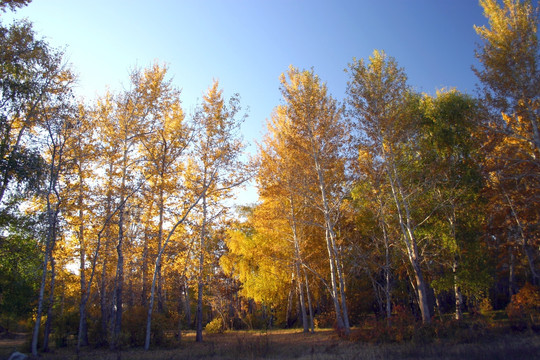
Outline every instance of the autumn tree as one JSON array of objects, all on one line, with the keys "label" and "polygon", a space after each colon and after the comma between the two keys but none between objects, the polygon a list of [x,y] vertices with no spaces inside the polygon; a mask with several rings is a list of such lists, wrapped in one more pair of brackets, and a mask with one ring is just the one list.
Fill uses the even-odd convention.
[{"label": "autumn tree", "polygon": [[[74,247],[78,250],[79,266],[80,295],[82,300],[86,298],[88,269],[87,270],[88,251],[93,249],[95,245],[89,238],[92,233],[94,198],[92,191],[92,179],[95,174],[93,170],[94,160],[96,160],[96,148],[93,144],[92,138],[94,133],[90,123],[91,116],[85,104],[79,103],[70,128],[71,135],[68,139],[66,146],[67,167],[65,175],[66,185],[64,190],[66,199],[63,207],[64,217],[69,229],[66,233],[75,241]],[[81,345],[88,345],[88,333],[86,313],[86,304],[81,301],[79,312],[81,327]]]},{"label": "autumn tree", "polygon": [[[40,186],[40,172],[45,176],[45,184],[36,193],[36,201],[43,205],[46,221],[44,247],[44,255],[36,318],[32,340],[32,354],[37,356],[37,340],[43,307],[48,268],[51,267],[51,279],[50,300],[54,293],[54,265],[53,250],[57,239],[60,207],[59,180],[65,167],[64,148],[69,132],[71,119],[70,90],[74,78],[62,59],[62,54],[51,50],[46,43],[36,40],[30,25],[26,23],[13,25],[9,30],[2,27],[0,30],[4,44],[2,48],[2,108],[1,119],[2,137],[1,152],[2,162],[0,192],[0,201],[4,200],[5,191],[16,190],[18,185]],[[50,323],[49,319],[46,328],[44,345],[46,350]],[[10,189],[11,183],[16,186]]]},{"label": "autumn tree", "polygon": [[41,282],[38,301],[38,306],[32,341],[32,355],[37,356],[37,344],[44,299],[44,293],[49,265],[50,273],[49,306],[43,344],[44,351],[48,351],[48,339],[51,331],[52,311],[52,305],[54,297],[55,283],[55,260],[53,255],[56,242],[59,237],[60,211],[64,200],[61,194],[61,177],[65,174],[66,164],[66,144],[71,134],[70,130],[73,117],[72,107],[70,101],[70,87],[74,77],[69,70],[60,70],[51,82],[56,85],[55,91],[50,94],[45,95],[39,105],[39,110],[42,117],[41,122],[45,133],[44,146],[44,156],[47,166],[47,179],[43,195],[44,210],[46,222],[44,249],[44,257]]},{"label": "autumn tree", "polygon": [[[178,227],[181,226],[204,195],[208,187],[203,187],[199,192],[191,196],[187,195],[186,177],[188,157],[194,137],[196,133],[185,121],[179,97],[179,92],[171,87],[170,82],[163,81],[166,69],[155,68],[160,75],[161,88],[158,103],[152,111],[152,116],[155,121],[155,130],[142,141],[142,150],[145,155],[147,167],[146,176],[149,180],[149,192],[152,197],[150,209],[156,208],[158,213],[157,236],[157,253],[151,287],[146,327],[145,350],[149,350],[150,342],[151,323],[155,294],[157,289],[158,310],[163,312],[162,285],[161,268],[164,251]],[[164,221],[175,224],[168,229],[167,238],[163,237],[165,233]],[[172,206],[173,201],[181,201],[183,206]],[[175,216],[176,211],[180,213]]]},{"label": "autumn tree", "polygon": [[103,139],[102,145],[104,154],[109,154],[109,167],[106,171],[106,175],[110,180],[111,192],[114,193],[113,204],[107,211],[105,218],[106,222],[110,221],[111,215],[115,212],[116,236],[116,268],[114,292],[112,346],[118,350],[122,319],[124,284],[124,250],[129,214],[129,205],[133,195],[138,192],[146,180],[141,170],[142,154],[139,150],[143,140],[154,131],[155,115],[158,107],[162,89],[162,84],[164,72],[158,65],[144,70],[134,70],[131,75],[131,88],[117,95],[108,94],[98,102],[96,115],[100,125],[100,135]]},{"label": "autumn tree", "polygon": [[[63,190],[66,186],[64,179],[67,172],[67,164],[69,160],[66,149],[69,139],[73,134],[71,130],[74,119],[75,106],[71,100],[71,91],[70,87],[74,80],[74,76],[68,69],[59,74],[56,83],[60,85],[55,92],[55,100],[50,102],[42,111],[44,128],[47,134],[45,157],[48,166],[47,177],[47,187],[44,195],[45,199],[47,224],[46,237],[46,244],[50,242],[50,271],[51,275],[47,316],[44,332],[43,350],[48,351],[49,337],[52,331],[53,309],[55,294],[56,273],[55,244],[62,237],[61,226],[61,212],[67,199]],[[58,98],[57,94],[64,94]]]},{"label": "autumn tree", "polygon": [[196,229],[199,238],[198,261],[198,293],[196,317],[196,341],[202,341],[203,320],[202,316],[203,296],[205,281],[205,275],[204,271],[206,247],[211,233],[212,222],[222,215],[225,208],[224,200],[230,197],[234,189],[246,180],[245,166],[241,162],[240,157],[243,147],[239,132],[241,121],[236,117],[241,109],[238,95],[231,97],[227,105],[219,86],[218,80],[214,82],[203,97],[202,103],[194,116],[195,125],[200,128],[188,177],[192,190],[201,197],[197,212],[198,223]]},{"label": "autumn tree", "polygon": [[[141,150],[145,159],[143,167],[143,172],[148,180],[147,193],[153,199],[144,199],[157,206],[151,208],[157,210],[158,217],[157,230],[157,253],[161,250],[164,235],[164,222],[168,220],[167,215],[167,200],[177,193],[177,185],[183,166],[181,158],[189,143],[192,131],[186,126],[179,96],[179,91],[172,88],[170,81],[164,78],[167,69],[153,65],[159,77],[156,81],[160,82],[159,97],[155,107],[151,110],[155,128],[154,132],[142,139],[141,144]],[[157,273],[158,310],[163,311],[162,286],[161,270],[158,266]]]},{"label": "autumn tree", "polygon": [[242,285],[240,295],[257,303],[274,310],[278,321],[283,321],[281,314],[285,313],[283,307],[287,302],[287,296],[291,281],[293,251],[288,236],[283,236],[290,233],[286,219],[276,214],[276,206],[284,205],[275,197],[275,202],[266,201],[261,204],[247,210],[243,221],[236,221],[229,230],[226,242],[227,246],[227,253],[221,257],[220,264],[226,274],[238,280]]},{"label": "autumn tree", "polygon": [[[292,286],[289,292],[289,303],[287,313],[287,321],[291,310],[292,291],[296,288],[303,328],[306,333],[310,328],[308,321],[313,322],[313,313],[309,303],[310,294],[305,282],[306,278],[305,267],[314,272],[315,267],[312,260],[309,265],[306,257],[322,249],[315,247],[316,239],[308,239],[310,233],[306,228],[317,223],[322,224],[323,220],[313,220],[321,217],[318,210],[309,200],[313,193],[317,194],[317,189],[315,185],[308,182],[313,178],[308,176],[302,162],[303,157],[297,153],[291,145],[288,131],[289,121],[286,106],[279,106],[274,109],[271,119],[267,123],[267,131],[259,148],[258,155],[258,163],[257,182],[259,197],[261,203],[255,210],[253,218],[259,238],[281,238],[281,246],[277,246],[278,240],[272,240],[273,248],[282,252],[280,263],[282,267],[290,272],[289,281]],[[267,271],[276,273],[273,267],[279,262],[275,261]],[[319,272],[316,276],[323,277]],[[266,286],[271,282],[265,281]],[[308,307],[310,315],[308,320]]]},{"label": "autumn tree", "polygon": [[384,180],[385,176],[384,168],[381,163],[366,150],[360,148],[356,169],[362,175],[357,177],[355,185],[351,192],[353,210],[352,214],[354,225],[354,238],[351,242],[353,251],[349,255],[357,273],[365,273],[370,280],[380,313],[385,315],[388,320],[391,316],[392,310],[392,291],[395,265],[396,241],[399,235],[394,226],[393,217],[392,199],[387,185]]},{"label": "autumn tree", "polygon": [[[329,95],[326,85],[311,71],[302,71],[290,66],[287,75],[282,74],[280,81],[284,104],[276,110],[280,113],[278,122],[274,123],[275,128],[272,136],[284,144],[286,151],[291,153],[285,160],[298,164],[288,168],[299,170],[296,175],[300,177],[293,184],[305,203],[320,213],[320,220],[314,223],[323,230],[328,258],[330,281],[329,291],[333,302],[337,325],[340,330],[349,333],[349,323],[345,291],[345,281],[340,251],[340,240],[337,235],[336,224],[339,218],[340,205],[347,192],[347,179],[345,173],[344,145],[346,126],[341,115],[341,109],[336,100]],[[294,199],[290,198],[288,206],[291,220],[295,215]]]},{"label": "autumn tree", "polygon": [[400,162],[408,158],[400,156],[400,152],[413,140],[415,127],[411,122],[415,120],[415,115],[410,112],[415,108],[414,104],[415,98],[411,93],[406,82],[407,78],[403,70],[399,68],[396,61],[381,51],[374,51],[367,64],[364,60],[356,60],[349,65],[350,79],[347,90],[351,115],[355,118],[358,133],[357,142],[366,145],[373,157],[381,160],[392,196],[398,219],[398,223],[405,246],[408,258],[412,268],[415,288],[423,322],[430,323],[430,312],[428,302],[428,286],[421,267],[422,260],[418,247],[417,234],[414,229],[420,221],[415,221],[411,204],[411,195],[418,191],[416,184],[411,187],[405,186],[406,175],[401,171],[408,167]]},{"label": "autumn tree", "polygon": [[[29,196],[32,189],[38,206],[45,213],[44,250],[41,281],[38,297],[36,320],[32,340],[32,354],[37,356],[37,337],[44,308],[45,289],[48,271],[51,273],[49,299],[51,305],[54,297],[54,277],[55,271],[53,254],[58,232],[60,205],[60,179],[65,168],[64,149],[71,121],[70,89],[74,78],[63,61],[61,53],[49,47],[47,43],[36,38],[29,22],[16,22],[8,28],[0,25],[0,40],[2,44],[0,52],[0,79],[2,92],[0,108],[0,130],[1,134],[0,155],[1,160],[0,173],[0,200],[2,204],[2,216],[12,213],[15,206],[23,199],[20,195]],[[51,328],[52,313],[50,305],[45,331],[45,349]],[[25,5],[28,1],[2,2],[2,11],[7,5],[12,9]]]},{"label": "autumn tree", "polygon": [[479,146],[478,109],[476,101],[470,97],[455,90],[438,91],[435,97],[424,95],[422,101],[422,119],[419,126],[418,150],[421,158],[417,163],[418,176],[429,181],[429,185],[420,200],[432,210],[432,214],[421,229],[423,237],[433,244],[431,251],[437,256],[430,256],[430,263],[442,265],[442,274],[431,274],[433,288],[437,291],[445,290],[453,292],[455,300],[455,318],[461,320],[463,303],[462,292],[470,299],[483,296],[490,285],[489,269],[485,260],[485,250],[480,241],[482,221],[483,203],[480,192],[482,184],[479,155]]},{"label": "autumn tree", "polygon": [[539,255],[538,248],[538,225],[539,220],[538,203],[540,184],[539,170],[540,146],[539,114],[540,108],[540,55],[538,37],[538,9],[531,1],[505,0],[501,3],[494,0],[481,0],[480,4],[489,23],[488,26],[476,26],[475,30],[482,40],[475,54],[481,66],[473,69],[480,81],[482,102],[487,113],[483,124],[486,130],[486,142],[485,149],[487,177],[488,181],[486,193],[492,203],[497,205],[492,207],[490,212],[493,219],[499,219],[489,225],[492,231],[501,232],[500,237],[512,239],[525,258],[532,283],[539,284],[540,276],[537,264]]}]

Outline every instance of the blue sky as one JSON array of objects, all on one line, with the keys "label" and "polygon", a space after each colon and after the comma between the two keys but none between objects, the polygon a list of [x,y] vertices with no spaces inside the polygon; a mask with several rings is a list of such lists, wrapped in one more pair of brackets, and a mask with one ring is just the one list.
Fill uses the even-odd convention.
[{"label": "blue sky", "polygon": [[186,112],[190,112],[214,78],[219,80],[226,96],[239,93],[249,116],[243,127],[244,139],[251,143],[260,138],[265,129],[265,120],[280,102],[279,77],[291,64],[299,68],[312,68],[327,83],[332,95],[339,100],[344,98],[347,76],[344,70],[353,58],[368,58],[374,49],[382,49],[395,58],[409,76],[409,83],[418,91],[433,93],[443,87],[455,87],[464,92],[474,93],[476,79],[470,68],[475,62],[474,49],[479,40],[472,26],[486,23],[476,0],[196,0],[175,1],[169,0],[142,1],[138,0],[34,0],[29,5],[13,14],[2,14],[3,22],[9,22],[13,18],[28,18],[39,35],[45,37],[52,46],[65,49],[66,57],[79,75],[78,94],[90,100],[104,92],[108,85],[113,91],[127,85],[129,70],[136,66],[145,67],[156,61],[167,64],[175,85],[182,90],[182,98]]}]

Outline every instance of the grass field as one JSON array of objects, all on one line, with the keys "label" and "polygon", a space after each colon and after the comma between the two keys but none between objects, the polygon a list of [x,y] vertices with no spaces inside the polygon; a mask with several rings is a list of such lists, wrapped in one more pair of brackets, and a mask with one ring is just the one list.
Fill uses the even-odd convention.
[{"label": "grass field", "polygon": [[[111,352],[107,349],[85,348],[80,352],[80,359],[89,360],[111,360],[118,359],[118,354],[123,359],[145,360],[156,359],[325,359],[486,359],[494,360],[501,359],[540,359],[540,334],[518,333],[500,334],[467,343],[457,343],[451,340],[441,340],[425,344],[411,342],[384,344],[371,344],[340,339],[333,330],[320,330],[313,334],[305,334],[297,330],[273,330],[268,332],[252,331],[235,331],[218,334],[206,335],[203,343],[194,343],[194,333],[186,333],[181,344],[168,348],[151,349],[147,352],[140,348],[125,349],[119,354]],[[25,336],[21,335],[13,339],[0,339],[0,359],[7,359],[13,351],[23,349],[27,340]],[[54,350],[50,353],[41,354],[40,359],[78,359],[73,346]]]}]

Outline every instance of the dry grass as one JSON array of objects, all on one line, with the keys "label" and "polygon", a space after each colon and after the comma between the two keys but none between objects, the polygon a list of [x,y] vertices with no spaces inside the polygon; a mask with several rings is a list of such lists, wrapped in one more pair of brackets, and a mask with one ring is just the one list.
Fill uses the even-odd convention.
[{"label": "dry grass", "polygon": [[[475,343],[457,344],[449,342],[437,342],[426,345],[416,345],[412,343],[378,345],[352,342],[338,338],[332,330],[320,330],[313,334],[305,334],[296,330],[274,330],[267,332],[257,332],[237,331],[205,336],[203,343],[194,343],[194,333],[186,333],[181,344],[175,347],[155,349],[146,352],[139,348],[124,349],[120,355],[122,359],[144,360],[157,359],[291,359],[408,359],[488,359],[492,360],[503,359],[529,359],[540,358],[540,334],[513,334],[499,335],[495,338],[487,338]],[[80,355],[80,360],[116,360],[118,356],[106,349],[85,348]],[[10,353],[20,348],[25,340],[18,339],[0,340],[0,359],[7,359]],[[41,359],[78,359],[73,348],[60,348],[51,353],[42,354]]]}]

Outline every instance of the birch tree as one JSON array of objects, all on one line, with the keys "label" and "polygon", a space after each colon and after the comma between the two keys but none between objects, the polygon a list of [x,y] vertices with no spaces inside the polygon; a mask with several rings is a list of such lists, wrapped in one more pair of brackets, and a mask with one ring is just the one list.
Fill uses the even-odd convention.
[{"label": "birch tree", "polygon": [[491,229],[504,232],[511,229],[504,237],[517,240],[515,245],[516,249],[520,248],[528,267],[533,284],[540,284],[540,271],[537,264],[540,258],[537,227],[540,217],[538,202],[540,194],[540,132],[539,128],[540,106],[540,47],[538,39],[539,7],[531,1],[507,0],[500,2],[493,0],[481,0],[480,4],[488,21],[488,26],[474,26],[481,41],[475,54],[481,66],[472,68],[480,81],[482,103],[487,113],[483,124],[486,130],[485,153],[485,165],[488,181],[487,193],[491,198],[491,202],[504,205],[492,208],[500,214],[492,213],[493,217],[505,220],[490,224]]},{"label": "birch tree", "polygon": [[46,228],[45,232],[44,257],[36,318],[32,336],[31,348],[33,356],[37,356],[38,352],[37,346],[41,319],[43,309],[44,297],[48,269],[50,265],[51,272],[49,292],[49,308],[44,336],[44,342],[43,347],[44,351],[48,351],[48,339],[51,329],[52,313],[55,285],[55,260],[53,254],[59,232],[60,212],[64,199],[61,195],[61,178],[65,172],[66,166],[65,151],[67,140],[71,134],[71,124],[73,116],[70,100],[70,87],[74,78],[68,69],[59,68],[55,76],[51,81],[55,86],[55,92],[45,95],[38,104],[45,136],[45,157],[47,164],[47,183],[43,193],[45,205]]},{"label": "birch tree", "polygon": [[402,235],[408,258],[412,268],[418,301],[424,324],[430,322],[430,312],[428,302],[427,286],[421,266],[421,257],[418,247],[417,236],[414,231],[417,223],[413,217],[410,202],[412,193],[420,189],[404,187],[404,174],[400,172],[398,160],[400,148],[410,142],[414,138],[411,114],[407,111],[410,91],[406,83],[406,76],[403,69],[399,68],[395,60],[384,53],[376,50],[370,58],[368,64],[362,60],[355,60],[349,66],[350,78],[347,90],[351,116],[355,117],[358,134],[357,142],[366,144],[373,156],[381,159],[394,202]]},{"label": "birch tree", "polygon": [[196,318],[196,342],[202,341],[202,331],[203,327],[202,310],[203,305],[205,250],[210,232],[211,222],[222,213],[225,208],[223,201],[231,196],[234,189],[246,180],[245,166],[241,162],[240,157],[243,147],[239,132],[242,119],[236,119],[240,109],[239,95],[232,96],[226,105],[217,80],[212,85],[203,97],[203,101],[194,118],[196,125],[201,128],[195,147],[190,178],[191,186],[201,197],[197,212],[199,222],[197,231],[199,239],[198,255],[199,259],[198,280],[198,292]]},{"label": "birch tree", "polygon": [[[305,228],[313,225],[313,219],[317,217],[317,210],[307,204],[306,197],[317,190],[307,186],[304,175],[305,170],[297,159],[302,157],[291,147],[284,130],[288,123],[287,110],[284,106],[277,106],[267,124],[267,132],[264,137],[258,153],[258,163],[257,182],[260,202],[260,207],[253,214],[261,237],[267,236],[271,238],[279,236],[288,240],[290,260],[281,259],[281,262],[286,261],[286,268],[292,268],[292,278],[296,284],[304,332],[309,332],[310,328],[308,321],[314,319],[310,308],[310,318],[308,319],[307,302],[308,290],[304,283],[304,268],[307,264],[305,258],[307,254],[306,248],[308,243]],[[287,224],[285,228],[278,226],[279,222],[283,222]],[[270,235],[276,231],[280,231],[279,235]],[[315,247],[311,246],[311,252],[316,251]],[[313,269],[313,263],[309,268]],[[276,243],[276,239],[271,242]],[[261,211],[266,208],[265,212]]]},{"label": "birch tree", "polygon": [[[92,249],[92,243],[88,238],[92,228],[91,217],[94,197],[91,191],[91,180],[94,174],[92,170],[96,147],[92,145],[92,137],[93,133],[89,122],[90,118],[89,111],[81,102],[76,109],[70,129],[71,134],[66,145],[67,168],[65,176],[66,180],[65,192],[66,202],[63,208],[65,220],[72,236],[77,244],[79,260],[79,275],[81,299],[85,298],[86,288],[88,251]],[[86,312],[80,307],[79,312],[81,325],[82,341],[81,345],[88,346],[88,333]]]},{"label": "birch tree", "polygon": [[127,222],[128,199],[139,189],[146,180],[141,171],[142,154],[139,150],[143,139],[154,131],[154,117],[159,101],[164,72],[157,64],[144,70],[134,70],[131,75],[131,88],[117,95],[107,94],[98,104],[98,118],[101,128],[104,150],[112,156],[110,165],[109,176],[115,176],[113,185],[117,207],[115,224],[117,224],[116,256],[117,260],[115,279],[115,287],[113,297],[113,326],[111,346],[118,351],[120,344],[120,335],[122,320],[124,284],[124,245],[127,228]]},{"label": "birch tree", "polygon": [[[142,151],[145,155],[151,195],[153,198],[151,204],[155,203],[158,211],[157,252],[151,286],[146,326],[145,351],[150,348],[151,323],[154,301],[157,289],[158,307],[159,312],[163,309],[161,294],[162,289],[161,268],[163,254],[175,231],[184,223],[207,189],[203,187],[198,193],[188,197],[189,191],[186,187],[186,176],[189,152],[194,138],[197,134],[193,128],[186,124],[179,97],[179,91],[172,88],[170,83],[162,80],[159,101],[153,112],[155,131],[142,141],[143,147]],[[170,222],[174,221],[174,225],[169,229],[167,237],[163,237],[165,230],[164,221]],[[171,209],[173,201],[181,201],[185,205]],[[176,219],[174,215],[177,211],[181,212]],[[164,68],[161,74],[165,74]]]},{"label": "birch tree", "polygon": [[480,193],[482,182],[480,173],[479,148],[478,114],[476,102],[470,97],[455,90],[437,91],[436,97],[425,95],[422,100],[422,122],[419,129],[419,137],[417,142],[421,160],[417,162],[417,177],[428,180],[430,185],[419,199],[419,206],[423,203],[425,208],[433,209],[430,217],[424,224],[422,231],[427,240],[433,243],[432,248],[438,256],[430,258],[430,263],[437,263],[443,266],[443,276],[431,276],[434,290],[450,290],[454,293],[455,303],[455,319],[461,319],[463,305],[462,292],[470,299],[486,291],[489,285],[489,268],[485,262],[485,252],[481,245],[480,238],[483,208]]},{"label": "birch tree", "polygon": [[280,79],[283,104],[279,111],[283,111],[282,121],[279,127],[279,134],[287,144],[292,154],[289,158],[297,162],[296,169],[303,169],[303,185],[299,188],[306,202],[320,213],[322,220],[318,225],[324,230],[328,259],[331,288],[330,292],[334,306],[337,328],[347,334],[350,330],[345,292],[345,280],[336,227],[340,214],[340,206],[349,189],[345,170],[346,162],[344,148],[347,125],[343,120],[341,107],[329,94],[326,86],[313,71],[302,71],[290,66],[286,75],[282,74]]}]

